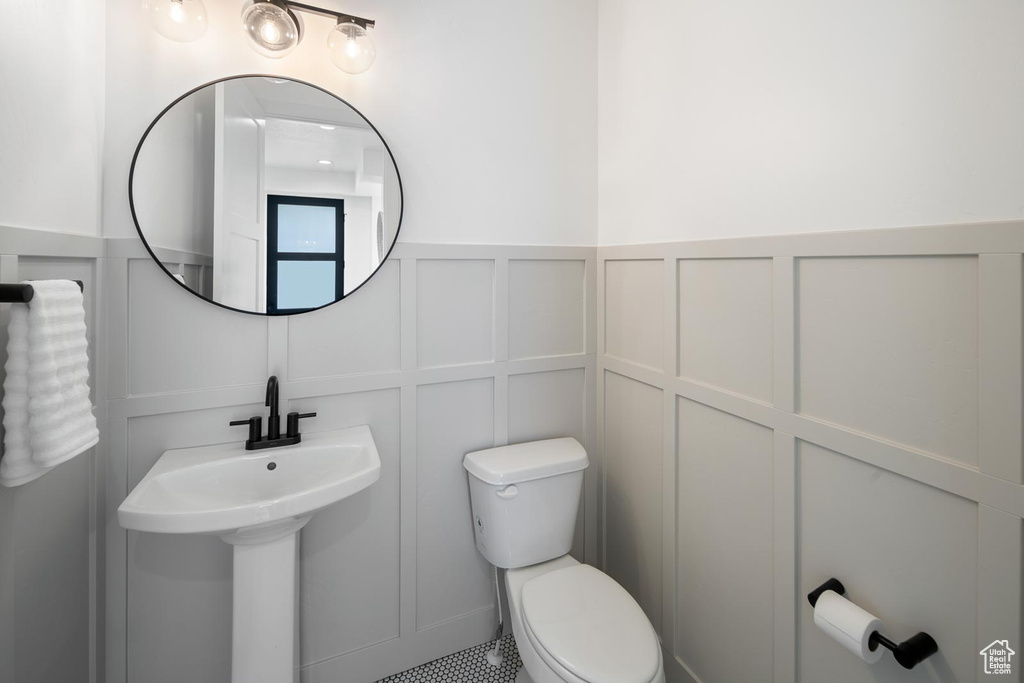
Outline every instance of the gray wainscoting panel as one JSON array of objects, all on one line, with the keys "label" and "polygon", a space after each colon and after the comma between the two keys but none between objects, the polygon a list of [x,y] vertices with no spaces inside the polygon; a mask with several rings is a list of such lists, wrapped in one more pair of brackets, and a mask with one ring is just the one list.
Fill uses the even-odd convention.
[{"label": "gray wainscoting panel", "polygon": [[585,353],[586,348],[585,329],[586,299],[585,262],[561,260],[510,260],[509,265],[508,305],[509,309],[508,354],[513,359]]},{"label": "gray wainscoting panel", "polygon": [[[402,244],[377,276],[352,297],[323,311],[286,319],[265,319],[225,311],[187,295],[153,266],[145,253],[122,244],[109,260],[111,349],[127,339],[130,355],[112,352],[107,373],[115,392],[108,406],[114,432],[106,481],[112,499],[108,515],[166,448],[242,440],[245,431],[226,422],[266,411],[261,404],[267,374],[279,375],[283,410],[317,411],[319,417],[303,422],[305,432],[369,423],[382,459],[381,478],[370,490],[319,513],[301,534],[299,675],[303,683],[367,683],[487,640],[494,633],[493,574],[474,547],[466,474],[461,465],[465,452],[505,443],[508,439],[576,435],[592,453],[585,378],[595,364],[582,345],[568,354],[544,334],[553,314],[547,303],[517,308],[519,333],[540,335],[542,357],[508,360],[498,352],[508,348],[510,263],[557,263],[556,269],[539,266],[537,276],[556,286],[595,255],[593,248]],[[107,595],[108,683],[160,683],[173,680],[224,682],[230,663],[231,550],[218,539],[127,534],[112,521],[105,548],[112,567]],[[586,291],[580,309],[590,311],[594,302]],[[559,305],[580,299],[572,288]],[[584,556],[582,532],[575,551]]]},{"label": "gray wainscoting panel", "polygon": [[148,394],[266,382],[267,322],[265,317],[234,312],[217,307],[186,292],[149,260],[132,260],[129,269],[130,289],[128,320],[129,390],[131,395]]},{"label": "gray wainscoting panel", "polygon": [[679,261],[679,371],[682,376],[769,403],[773,397],[772,338],[772,291],[773,265],[771,259],[703,259]]},{"label": "gray wainscoting panel", "polygon": [[604,429],[604,470],[605,570],[631,593],[643,608],[657,629],[661,622],[663,606],[662,601],[662,393],[659,389],[615,373],[607,372],[605,376]]},{"label": "gray wainscoting panel", "polygon": [[399,583],[400,553],[400,389],[297,400],[289,409],[319,412],[317,417],[306,421],[308,432],[369,424],[381,461],[380,480],[366,490],[319,512],[302,531],[300,544],[301,608],[301,664],[305,666],[394,638],[399,637],[400,588]]},{"label": "gray wainscoting panel", "polygon": [[494,595],[492,569],[475,548],[467,475],[462,465],[464,454],[493,446],[493,379],[485,379],[420,386],[418,390],[417,413],[417,628],[421,629],[493,606]]},{"label": "gray wainscoting panel", "polygon": [[1024,414],[1024,355],[1020,350],[1024,344],[1024,257],[1020,254],[981,254],[979,260],[979,467],[984,472],[1018,483],[1024,483],[1024,428],[1022,418]]},{"label": "gray wainscoting panel", "polygon": [[[1013,222],[606,247],[598,247],[598,313],[607,339],[597,358],[599,434],[605,439],[604,568],[617,575],[624,561],[635,576],[663,575],[663,611],[669,681],[795,683],[955,683],[987,680],[978,650],[1004,637],[1019,654],[1024,625],[1024,501],[1021,405],[1024,223]],[[879,616],[897,642],[923,629],[935,637],[941,651],[911,672],[901,669],[887,653],[877,665],[867,665],[815,628],[806,594],[832,575],[844,582],[853,601]],[[661,538],[646,535],[659,524],[645,521],[643,535],[620,521],[655,499],[662,502]],[[655,270],[664,272],[664,362],[655,355],[659,324]],[[664,461],[664,478],[640,477],[647,459]],[[631,400],[623,400],[625,381],[642,387]],[[644,439],[660,430],[665,435],[659,448]],[[635,469],[621,465],[627,447]],[[642,398],[662,391],[664,402]]]},{"label": "gray wainscoting panel", "polygon": [[797,272],[798,412],[968,464],[978,465],[978,274],[976,257],[954,257],[909,257],[826,259],[799,259]]},{"label": "gray wainscoting panel", "polygon": [[0,488],[0,514],[4,515],[0,535],[0,586],[3,609],[0,615],[11,652],[0,664],[0,680],[22,683],[49,683],[53,681],[87,681],[90,669],[91,513],[91,482],[94,450],[90,450],[61,465],[37,480],[12,489]]},{"label": "gray wainscoting panel", "polygon": [[[798,596],[803,599],[798,614],[800,641],[798,664],[801,681],[833,681],[837,683],[872,683],[876,681],[973,681],[980,663],[974,637],[977,596],[978,505],[970,501],[805,442],[798,442],[800,555]],[[846,586],[848,598],[883,620],[891,638],[900,641],[922,630],[935,637],[941,652],[926,665],[907,673],[888,655],[876,665],[867,665],[841,648],[818,628],[804,596],[833,575]]]},{"label": "gray wainscoting panel", "polygon": [[585,371],[581,368],[565,370],[514,375],[509,377],[508,398],[508,435],[510,444],[568,436],[572,436],[582,443],[586,441],[585,434],[584,411]]},{"label": "gray wainscoting panel", "polygon": [[[516,375],[508,377],[508,443],[517,443],[568,436],[574,437],[582,444],[586,444],[585,401],[585,369],[578,369]],[[582,492],[572,553],[579,561],[583,562],[585,512]],[[590,453],[589,458],[594,459],[594,454]]]},{"label": "gray wainscoting panel", "polygon": [[770,681],[773,668],[773,430],[686,399],[678,399],[677,565],[677,650],[703,683],[729,683],[735,681]]},{"label": "gray wainscoting panel", "polygon": [[457,260],[418,260],[417,269],[417,315],[418,363],[420,367],[445,366],[494,360],[494,261],[476,260],[455,261]]},{"label": "gray wainscoting panel", "polygon": [[661,260],[604,261],[604,305],[605,327],[600,333],[604,335],[606,354],[653,368],[663,368],[664,267]]},{"label": "gray wainscoting panel", "polygon": [[288,378],[295,380],[340,375],[395,371],[400,368],[400,267],[398,262],[388,261],[381,268],[379,272],[353,295],[326,309],[288,318]]}]

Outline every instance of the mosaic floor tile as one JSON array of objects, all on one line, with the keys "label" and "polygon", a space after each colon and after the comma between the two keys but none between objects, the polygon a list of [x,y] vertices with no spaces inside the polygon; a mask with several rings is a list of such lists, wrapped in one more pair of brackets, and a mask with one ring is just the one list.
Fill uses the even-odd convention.
[{"label": "mosaic floor tile", "polygon": [[450,655],[404,672],[387,677],[377,683],[514,683],[517,672],[522,664],[513,636],[509,634],[502,639],[502,653],[504,660],[500,666],[494,667],[487,663],[486,652],[494,647],[493,641]]}]

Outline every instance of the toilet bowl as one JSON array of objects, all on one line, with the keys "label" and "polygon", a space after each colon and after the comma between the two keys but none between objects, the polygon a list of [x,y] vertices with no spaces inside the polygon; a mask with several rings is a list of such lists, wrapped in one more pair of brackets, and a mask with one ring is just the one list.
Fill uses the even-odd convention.
[{"label": "toilet bowl", "polygon": [[585,450],[575,439],[563,438],[485,450],[466,455],[464,465],[469,474],[477,549],[495,566],[506,569],[505,580],[513,629],[523,665],[516,679],[516,683],[665,683],[660,641],[644,612],[628,592],[606,574],[569,556],[584,472],[588,462]]},{"label": "toilet bowl", "polygon": [[516,683],[665,683],[660,643],[643,610],[622,587],[605,574],[566,555],[548,562],[506,572],[506,584],[513,630],[524,667],[517,676]]}]

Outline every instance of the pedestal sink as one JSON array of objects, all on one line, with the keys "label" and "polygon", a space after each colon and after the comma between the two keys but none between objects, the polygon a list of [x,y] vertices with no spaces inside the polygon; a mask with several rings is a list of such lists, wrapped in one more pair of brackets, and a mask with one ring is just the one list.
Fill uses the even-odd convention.
[{"label": "pedestal sink", "polygon": [[298,531],[321,509],[363,490],[379,479],[380,460],[369,426],[358,427],[303,435],[301,444],[262,451],[245,451],[242,442],[166,451],[118,509],[119,522],[127,529],[158,533],[217,534],[234,548],[232,683],[289,683],[293,680],[295,568]]}]

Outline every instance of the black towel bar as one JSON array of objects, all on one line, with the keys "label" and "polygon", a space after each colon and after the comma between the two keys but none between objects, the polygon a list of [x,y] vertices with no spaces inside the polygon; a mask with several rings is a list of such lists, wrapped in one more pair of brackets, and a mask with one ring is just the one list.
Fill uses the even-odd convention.
[{"label": "black towel bar", "polygon": [[[13,284],[0,284],[0,303],[27,303],[32,300],[35,291],[31,285],[18,283]],[[82,281],[75,280],[81,290],[84,292],[84,286]]]},{"label": "black towel bar", "polygon": [[[876,631],[871,635],[869,643],[871,650],[875,650],[879,645],[891,651],[899,664],[906,669],[912,669],[919,663],[930,656],[938,652],[938,644],[928,633],[920,632],[901,643],[896,643]],[[845,588],[841,582],[834,578],[830,579],[807,595],[807,598],[812,608],[816,605],[818,598],[826,591],[831,590],[842,596],[845,592]]]}]

